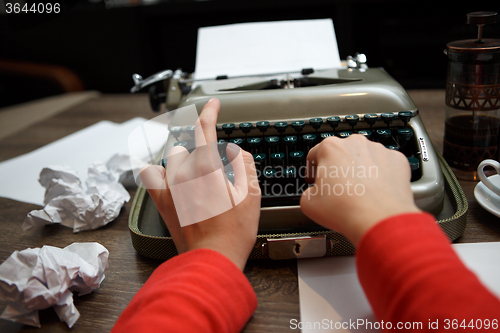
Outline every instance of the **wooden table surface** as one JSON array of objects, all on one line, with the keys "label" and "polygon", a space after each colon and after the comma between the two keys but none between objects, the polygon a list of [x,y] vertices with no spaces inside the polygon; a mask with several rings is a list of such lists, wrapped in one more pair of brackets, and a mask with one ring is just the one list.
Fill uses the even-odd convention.
[{"label": "wooden table surface", "polygon": [[[117,219],[106,226],[97,230],[73,234],[72,230],[61,226],[47,226],[40,230],[23,232],[21,225],[27,213],[41,207],[0,197],[0,261],[4,261],[14,251],[46,245],[64,247],[74,242],[98,242],[110,250],[109,268],[106,272],[106,277],[100,288],[89,294],[81,297],[75,296],[75,304],[81,316],[70,332],[109,332],[120,314],[153,271],[162,262],[146,258],[136,253],[132,245],[128,228],[128,217],[131,207],[131,201],[125,205]],[[147,95],[105,95],[85,102],[47,120],[0,140],[0,162],[31,151],[105,119],[120,123],[135,117],[153,118],[156,114],[150,111]],[[300,320],[297,269],[296,260],[281,261],[250,261],[244,271],[257,293],[259,305],[254,315],[245,328],[245,332],[273,332],[290,331],[290,319]],[[468,224],[464,234],[457,242],[485,242],[500,241],[500,220],[480,207],[474,198],[473,191],[476,182],[460,181],[469,203]],[[444,99],[444,90],[414,90],[409,92],[419,110],[434,145],[441,151],[445,112]],[[60,322],[53,309],[40,311],[41,328],[35,332],[64,332],[70,331],[65,324]],[[31,327],[0,319],[0,332],[34,332]],[[6,306],[6,302],[0,302],[0,312]],[[131,190],[132,198],[135,191]]]}]

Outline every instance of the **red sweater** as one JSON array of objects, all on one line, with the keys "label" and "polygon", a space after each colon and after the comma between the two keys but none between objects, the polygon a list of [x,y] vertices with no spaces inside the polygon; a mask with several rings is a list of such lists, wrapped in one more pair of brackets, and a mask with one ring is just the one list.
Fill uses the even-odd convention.
[{"label": "red sweater", "polygon": [[227,258],[217,252],[206,249],[199,249],[182,254],[167,261],[158,267],[134,297],[131,302],[121,315],[111,333],[120,332],[128,333],[161,332],[180,332],[184,333],[197,332],[240,332],[257,307],[257,301],[256,296],[249,282],[242,272]]},{"label": "red sweater", "polygon": [[[478,325],[477,319],[489,320],[490,328],[495,320],[500,329],[500,303],[461,262],[451,247],[447,238],[435,223],[435,219],[427,214],[408,214],[390,218],[376,225],[361,240],[357,254],[357,266],[360,281],[377,317],[380,322],[391,322],[393,330],[398,323],[421,322],[423,327],[418,327],[418,331],[429,329],[429,323],[438,320],[438,329],[449,332],[456,324],[461,331],[462,320],[469,326],[471,318]],[[257,307],[256,297],[249,282],[239,269],[224,256],[214,251],[201,249],[189,252],[170,259],[158,267],[121,315],[112,332],[152,332],[164,330],[170,332],[240,332]]]},{"label": "red sweater", "polygon": [[[428,214],[408,214],[390,218],[378,224],[363,237],[358,247],[357,264],[359,280],[379,321],[391,322],[394,329],[398,322],[423,322],[420,331],[429,329],[429,323],[437,323],[440,331],[454,331],[453,327],[464,332],[463,324],[469,331],[477,331],[477,327],[482,323],[484,328],[488,319],[492,330],[491,322],[496,321],[496,332],[500,327],[500,301],[486,289],[473,273],[466,268],[449,244],[449,240],[435,222],[434,217]],[[474,328],[466,326],[473,323]]]}]

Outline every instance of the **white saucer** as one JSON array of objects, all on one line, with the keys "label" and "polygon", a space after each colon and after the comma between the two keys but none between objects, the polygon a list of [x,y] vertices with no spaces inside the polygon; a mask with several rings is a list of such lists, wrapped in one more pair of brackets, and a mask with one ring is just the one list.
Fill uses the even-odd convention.
[{"label": "white saucer", "polygon": [[[474,195],[477,201],[484,209],[500,218],[500,197],[498,196],[489,189],[480,181],[476,186],[474,190]],[[490,176],[487,178],[496,186],[500,187],[500,175],[497,174]]]}]

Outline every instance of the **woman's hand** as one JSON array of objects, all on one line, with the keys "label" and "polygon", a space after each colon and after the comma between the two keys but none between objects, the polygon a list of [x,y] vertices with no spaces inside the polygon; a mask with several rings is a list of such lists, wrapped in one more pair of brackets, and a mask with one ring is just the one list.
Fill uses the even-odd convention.
[{"label": "woman's hand", "polygon": [[421,211],[415,206],[410,184],[411,173],[407,159],[402,153],[388,149],[379,143],[372,142],[360,135],[352,135],[345,139],[331,137],[326,139],[311,149],[307,157],[308,171],[308,181],[315,184],[304,192],[301,198],[301,210],[309,217],[322,226],[342,233],[356,246],[363,234],[376,224],[388,217],[403,213]]},{"label": "woman's hand", "polygon": [[255,243],[259,223],[261,194],[252,155],[233,144],[229,144],[226,151],[234,173],[234,186],[226,177],[217,147],[216,124],[221,102],[213,98],[204,107],[195,126],[196,149],[191,153],[181,146],[174,147],[169,154],[166,170],[160,166],[148,166],[142,169],[140,175],[143,182],[167,226],[179,253],[201,248],[212,249],[226,256],[242,270]]}]

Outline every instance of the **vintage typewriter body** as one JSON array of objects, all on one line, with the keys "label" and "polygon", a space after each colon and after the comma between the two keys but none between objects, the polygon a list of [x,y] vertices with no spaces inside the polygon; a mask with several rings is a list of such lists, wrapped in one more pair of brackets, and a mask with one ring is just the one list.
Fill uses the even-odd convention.
[{"label": "vintage typewriter body", "polygon": [[[289,73],[272,75],[232,78],[222,78],[197,82],[189,79],[181,71],[173,72],[169,71],[145,80],[138,76],[134,78],[136,85],[133,89],[138,90],[151,83],[150,98],[153,109],[158,109],[162,101],[171,109],[195,104],[199,113],[209,98],[216,97],[222,102],[217,127],[219,143],[223,148],[225,142],[233,142],[253,154],[258,170],[262,193],[260,233],[288,233],[323,229],[302,214],[299,205],[301,192],[307,187],[300,171],[305,165],[306,157],[309,149],[329,136],[347,137],[355,133],[367,136],[371,140],[379,142],[389,149],[396,149],[406,155],[412,170],[411,186],[417,206],[435,215],[441,213],[445,192],[445,182],[438,159],[415,105],[405,90],[390,75],[380,68],[367,68],[365,64],[355,63],[350,67],[318,71],[304,70],[300,73]],[[167,148],[193,139],[192,129],[181,127],[171,128]],[[168,94],[159,92],[159,80]]]}]

